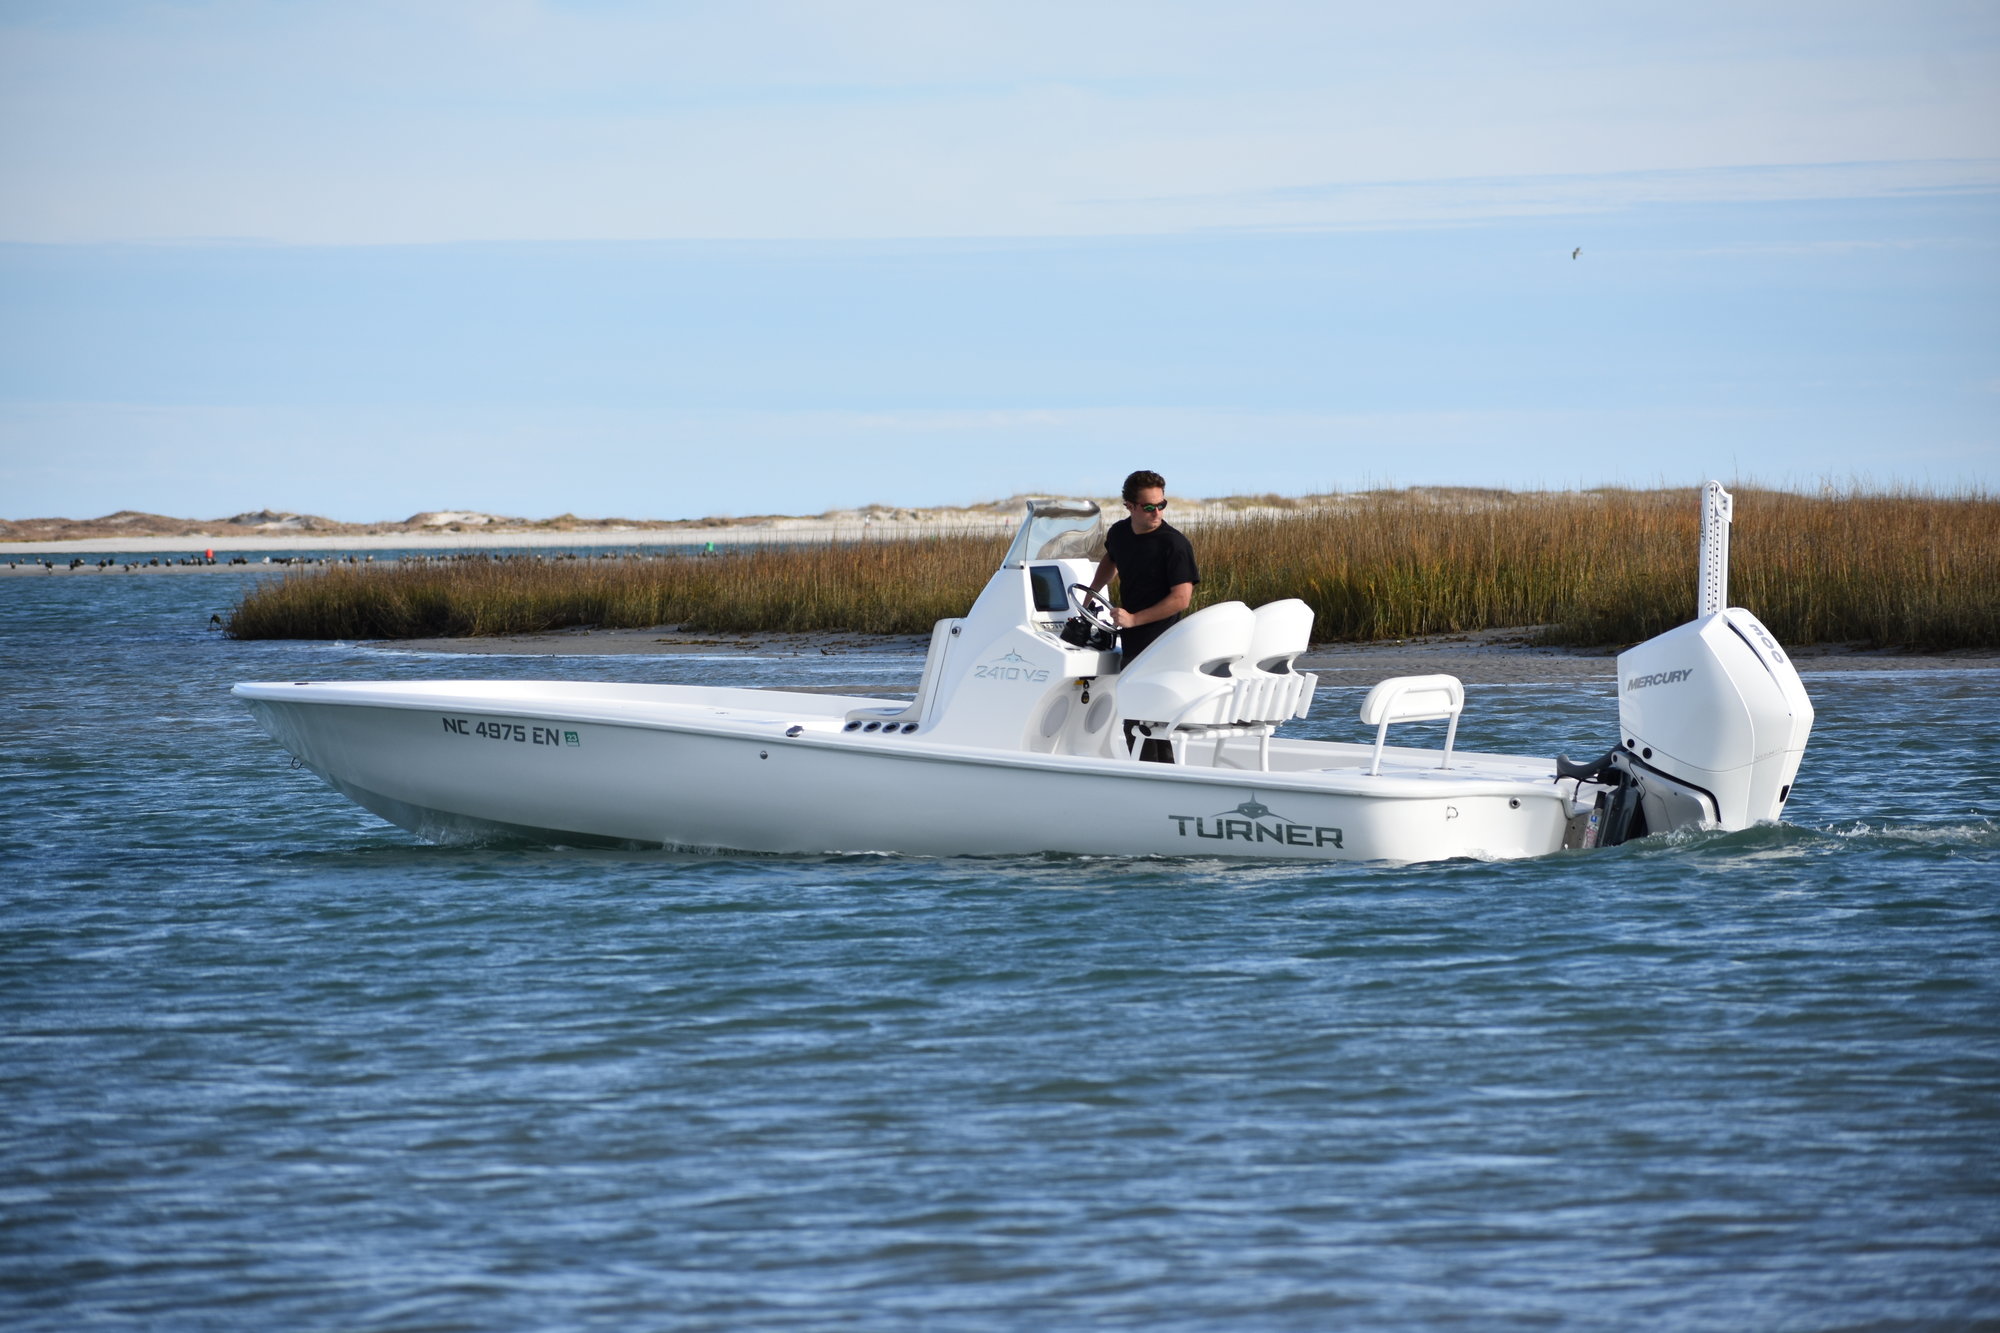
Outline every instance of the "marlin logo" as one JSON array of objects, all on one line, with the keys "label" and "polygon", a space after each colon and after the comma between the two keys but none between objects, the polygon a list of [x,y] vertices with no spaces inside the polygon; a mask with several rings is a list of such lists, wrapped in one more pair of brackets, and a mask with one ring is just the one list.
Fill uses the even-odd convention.
[{"label": "marlin logo", "polygon": [[1260,843],[1268,841],[1290,846],[1342,848],[1343,830],[1337,827],[1305,825],[1282,815],[1252,797],[1227,811],[1208,816],[1169,815],[1181,837],[1189,836],[1189,826],[1193,824],[1194,836],[1222,840],[1237,840]]},{"label": "marlin logo", "polygon": [[1011,650],[1003,655],[986,663],[976,665],[973,674],[974,678],[1045,683],[1050,679],[1050,670],[1046,668],[1034,668],[1028,659]]}]

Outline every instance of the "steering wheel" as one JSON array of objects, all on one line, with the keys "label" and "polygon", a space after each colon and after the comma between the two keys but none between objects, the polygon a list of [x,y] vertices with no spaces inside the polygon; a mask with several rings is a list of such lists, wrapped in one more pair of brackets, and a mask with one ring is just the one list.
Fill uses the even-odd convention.
[{"label": "steering wheel", "polygon": [[1069,590],[1077,613],[1094,626],[1113,636],[1120,632],[1108,599],[1085,585],[1078,583],[1070,585]]}]

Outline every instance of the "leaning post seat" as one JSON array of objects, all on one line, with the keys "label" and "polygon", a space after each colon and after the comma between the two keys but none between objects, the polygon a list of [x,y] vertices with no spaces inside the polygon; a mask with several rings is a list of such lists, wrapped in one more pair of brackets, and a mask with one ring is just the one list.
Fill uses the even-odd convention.
[{"label": "leaning post seat", "polygon": [[1221,731],[1237,734],[1233,706],[1239,682],[1232,672],[1248,653],[1255,621],[1252,611],[1240,601],[1230,601],[1207,607],[1174,625],[1118,676],[1116,700],[1120,719],[1138,724],[1149,735],[1164,735],[1174,744],[1176,761],[1180,763],[1184,740],[1190,735],[1216,736]]},{"label": "leaning post seat", "polygon": [[1295,659],[1308,648],[1314,613],[1301,599],[1287,598],[1256,607],[1249,651],[1233,672],[1240,680],[1233,704],[1234,720],[1244,723],[1279,723],[1306,715],[1317,677],[1295,671]]},{"label": "leaning post seat", "polygon": [[1440,769],[1447,769],[1464,698],[1462,682],[1447,673],[1430,675],[1391,678],[1378,683],[1364,699],[1359,715],[1362,723],[1377,727],[1370,776],[1379,774],[1388,725],[1399,722],[1450,719]]}]

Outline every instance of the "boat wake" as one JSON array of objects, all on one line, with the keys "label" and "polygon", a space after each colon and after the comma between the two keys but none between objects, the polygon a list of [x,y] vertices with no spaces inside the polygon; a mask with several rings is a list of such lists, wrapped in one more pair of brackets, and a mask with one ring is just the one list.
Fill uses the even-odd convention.
[{"label": "boat wake", "polygon": [[1688,855],[1765,860],[1822,857],[1850,857],[1862,852],[2000,852],[2000,822],[1977,815],[1922,823],[1890,819],[1859,819],[1821,826],[1769,822],[1740,830],[1687,828],[1634,840],[1621,850],[1633,856]]}]

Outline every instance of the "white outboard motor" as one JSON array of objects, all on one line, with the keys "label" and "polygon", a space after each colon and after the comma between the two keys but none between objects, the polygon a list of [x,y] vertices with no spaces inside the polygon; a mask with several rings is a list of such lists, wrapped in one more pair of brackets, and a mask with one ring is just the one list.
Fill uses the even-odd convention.
[{"label": "white outboard motor", "polygon": [[[1814,718],[1814,709],[1790,660],[1756,617],[1742,608],[1725,608],[1731,496],[1714,480],[1705,486],[1698,618],[1622,653],[1617,660],[1622,744],[1612,763],[1629,777],[1631,817],[1630,837],[1698,824],[1735,830],[1778,818],[1790,794]],[[1607,842],[1628,836],[1623,826]]]}]

